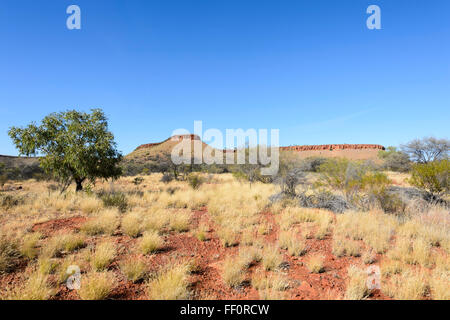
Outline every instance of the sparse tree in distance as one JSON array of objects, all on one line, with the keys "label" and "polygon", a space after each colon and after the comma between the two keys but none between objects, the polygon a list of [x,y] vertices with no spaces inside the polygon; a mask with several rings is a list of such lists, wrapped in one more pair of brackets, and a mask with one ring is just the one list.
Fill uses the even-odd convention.
[{"label": "sparse tree in distance", "polygon": [[391,146],[384,150],[379,151],[379,157],[384,160],[383,167],[384,169],[400,172],[406,172],[410,170],[411,166],[411,162],[408,155],[402,151],[398,151],[396,147]]},{"label": "sparse tree in distance", "polygon": [[113,135],[108,129],[107,119],[101,109],[94,109],[89,113],[85,113],[74,110],[51,114],[42,119],[42,124],[38,126],[34,123],[29,124],[26,128],[11,127],[8,133],[20,154],[28,156],[37,154],[41,155],[40,164],[46,173],[53,175],[63,186],[63,192],[72,182],[76,182],[76,191],[82,191],[85,179],[95,183],[95,178],[118,178],[121,174],[121,170],[118,165],[123,156],[117,151]]},{"label": "sparse tree in distance", "polygon": [[420,163],[426,163],[438,160],[448,159],[449,155],[450,147],[450,140],[446,139],[439,139],[432,137],[428,137],[426,138],[413,140],[402,146],[402,151],[409,155],[410,159],[415,162]]}]

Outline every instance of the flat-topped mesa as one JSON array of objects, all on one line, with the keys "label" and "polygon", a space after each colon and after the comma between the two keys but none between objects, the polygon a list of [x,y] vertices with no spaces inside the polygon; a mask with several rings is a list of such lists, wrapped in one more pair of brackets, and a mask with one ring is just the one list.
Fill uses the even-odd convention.
[{"label": "flat-topped mesa", "polygon": [[186,134],[184,135],[175,135],[170,138],[169,139],[173,141],[189,140],[193,141],[194,140],[201,140],[199,136],[195,134]]},{"label": "flat-topped mesa", "polygon": [[[296,151],[300,152],[305,151],[311,152],[318,151],[321,153],[324,151],[331,156],[335,153],[329,153],[330,151],[357,150],[370,150],[370,152],[380,150],[386,150],[382,145],[374,144],[328,144],[326,145],[301,145],[281,147],[280,148],[281,151]],[[140,145],[136,150],[154,147],[162,144],[169,141],[173,141],[177,142],[179,141],[186,140],[195,141],[193,140],[201,141],[201,139],[198,135],[194,134],[186,134],[182,135],[175,135],[161,142],[157,143],[152,143]],[[236,149],[224,149],[223,152],[228,153],[232,153],[236,152]]]},{"label": "flat-topped mesa", "polygon": [[187,134],[183,135],[175,135],[161,142],[155,143],[144,144],[139,146],[134,150],[149,148],[160,145],[168,141],[180,141],[184,139],[191,140],[191,141],[196,140],[200,140],[200,138],[198,135],[192,134]]},{"label": "flat-topped mesa", "polygon": [[381,150],[385,150],[385,146],[374,144],[331,144],[327,145],[308,145],[296,146],[280,147],[280,150],[299,151],[313,151],[326,150],[330,151],[337,150],[346,150],[350,149],[354,150],[369,149]]}]

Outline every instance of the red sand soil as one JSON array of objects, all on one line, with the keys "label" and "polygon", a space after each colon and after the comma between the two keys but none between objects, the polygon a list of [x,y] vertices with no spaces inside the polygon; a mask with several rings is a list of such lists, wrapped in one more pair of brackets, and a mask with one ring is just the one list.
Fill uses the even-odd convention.
[{"label": "red sand soil", "polygon": [[[231,288],[224,283],[221,277],[221,267],[226,256],[237,254],[240,246],[224,248],[220,241],[215,233],[214,226],[209,219],[206,208],[201,210],[193,212],[193,229],[197,226],[200,219],[210,224],[209,240],[202,242],[189,233],[170,233],[165,236],[165,247],[156,254],[144,255],[135,252],[133,248],[137,240],[117,232],[112,237],[88,237],[87,246],[92,245],[101,240],[114,241],[118,246],[118,255],[109,268],[115,275],[118,282],[109,299],[148,299],[145,283],[133,283],[126,280],[119,270],[119,262],[130,257],[144,261],[148,265],[150,273],[154,273],[170,261],[176,261],[194,258],[199,270],[190,276],[192,299],[218,299],[222,300],[233,299],[259,299],[258,292],[249,285],[253,272],[262,267],[258,266],[250,266],[244,284],[237,288]],[[331,299],[342,298],[345,292],[347,277],[347,268],[352,264],[363,265],[360,258],[348,257],[337,258],[331,252],[332,240],[329,235],[324,240],[307,239],[308,253],[301,257],[293,257],[284,252],[282,272],[289,278],[289,288],[284,292],[286,299],[304,300],[315,299]],[[40,232],[47,236],[62,232],[77,232],[81,226],[87,219],[83,217],[74,217],[67,219],[52,220],[34,225],[32,230]],[[22,275],[28,263],[23,259],[20,266],[14,273],[0,276],[0,288],[13,287],[20,285],[25,280]],[[310,254],[319,252],[325,256],[325,272],[311,275],[304,264]],[[279,231],[273,214],[267,212],[262,214],[262,218],[268,221],[274,228],[264,237],[264,243],[275,243]],[[79,299],[78,293],[68,289],[62,283],[58,288],[58,292],[52,299],[59,300],[66,300]],[[377,290],[372,293],[369,299],[390,299]]]}]

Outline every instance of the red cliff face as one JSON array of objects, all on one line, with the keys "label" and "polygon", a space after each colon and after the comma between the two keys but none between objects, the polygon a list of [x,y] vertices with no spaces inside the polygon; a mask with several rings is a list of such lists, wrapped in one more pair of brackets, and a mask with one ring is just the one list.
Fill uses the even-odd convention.
[{"label": "red cliff face", "polygon": [[355,150],[362,149],[368,149],[385,150],[384,146],[373,144],[332,144],[328,145],[310,145],[298,146],[280,147],[280,150],[303,151],[312,151],[327,150],[331,151],[336,150],[342,150],[351,149]]},{"label": "red cliff face", "polygon": [[[364,149],[379,150],[386,150],[382,145],[372,144],[330,144],[328,145],[310,145],[296,146],[280,147],[280,150],[285,151],[318,151],[325,150],[329,151],[338,150],[360,150]],[[156,143],[144,144],[138,147],[136,150],[153,147],[161,144],[169,140],[174,141],[180,141],[184,139],[192,140],[200,140],[200,136],[193,134],[189,134],[187,135],[176,135],[162,142]],[[225,152],[236,152],[236,150],[222,150]]]}]

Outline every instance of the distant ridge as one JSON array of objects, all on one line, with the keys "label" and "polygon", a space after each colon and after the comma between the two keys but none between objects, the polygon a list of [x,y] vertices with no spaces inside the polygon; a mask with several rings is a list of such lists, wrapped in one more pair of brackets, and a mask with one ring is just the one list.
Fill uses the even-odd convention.
[{"label": "distant ridge", "polygon": [[[327,150],[331,151],[336,150],[347,150],[352,149],[357,150],[368,149],[381,150],[385,150],[384,146],[377,144],[328,144],[326,145],[299,145],[280,147],[280,150],[289,151],[320,151]],[[169,138],[161,142],[144,144],[137,147],[135,150],[150,148],[157,146],[169,141],[180,141],[184,139],[196,140],[200,140],[200,136],[192,134],[188,134],[186,135],[176,135]]]},{"label": "distant ridge", "polygon": [[[380,150],[385,150],[384,146],[377,144],[328,144],[324,145],[304,145],[284,146],[280,147],[280,152],[287,152],[291,151],[296,153],[299,158],[318,157],[338,157],[347,158],[353,160],[371,160],[380,161],[378,154]],[[190,134],[185,135],[179,135],[173,136],[161,142],[144,144],[137,147],[133,152],[126,156],[130,160],[147,161],[144,159],[149,159],[159,153],[166,151],[170,151],[177,143],[183,139],[197,140],[201,140],[198,135]],[[236,152],[236,150],[222,150],[225,152]],[[203,142],[202,143],[203,148],[208,145]]]}]

